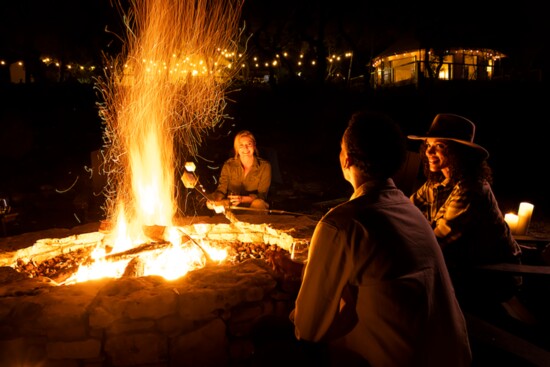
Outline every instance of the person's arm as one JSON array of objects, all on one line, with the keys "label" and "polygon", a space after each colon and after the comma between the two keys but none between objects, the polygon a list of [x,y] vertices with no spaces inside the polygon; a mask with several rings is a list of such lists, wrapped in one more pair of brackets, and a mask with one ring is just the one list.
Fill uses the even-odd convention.
[{"label": "person's arm", "polygon": [[438,212],[438,216],[435,219],[435,223],[434,232],[442,249],[461,238],[468,228],[478,221],[478,217],[482,209],[479,202],[475,197],[479,197],[472,189],[468,190],[457,184],[453,189],[448,199]]},{"label": "person's arm", "polygon": [[263,200],[267,200],[268,193],[270,188],[272,175],[271,166],[270,162],[264,160],[260,168],[261,170],[260,174],[260,178],[258,186],[258,197]]},{"label": "person's arm", "polygon": [[226,161],[223,166],[220,174],[218,184],[216,190],[212,193],[211,198],[212,200],[217,201],[225,199],[228,193],[229,184],[230,176],[230,169],[228,161]]},{"label": "person's arm", "polygon": [[428,193],[429,187],[426,181],[421,187],[417,189],[417,191],[411,194],[410,197],[411,202],[428,218],[429,207],[428,200]]},{"label": "person's arm", "polygon": [[348,258],[345,234],[340,233],[334,226],[320,221],[317,226],[312,238],[302,284],[296,300],[296,306],[292,314],[296,337],[301,340],[316,342],[325,340],[329,337],[329,333],[339,325],[332,325],[343,306],[341,296],[351,272],[351,263]]}]

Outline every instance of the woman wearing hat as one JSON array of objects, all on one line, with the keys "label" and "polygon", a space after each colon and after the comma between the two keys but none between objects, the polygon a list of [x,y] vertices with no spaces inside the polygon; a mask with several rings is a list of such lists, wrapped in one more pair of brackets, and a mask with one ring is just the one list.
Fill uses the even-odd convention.
[{"label": "woman wearing hat", "polygon": [[484,148],[474,142],[475,126],[469,119],[453,114],[437,114],[427,134],[423,136],[409,135],[409,139],[422,140],[420,151],[425,176],[427,180],[411,197],[411,201],[421,210],[432,226],[445,257],[458,299],[465,310],[481,312],[493,316],[498,312],[510,309],[511,305],[518,305],[515,295],[518,287],[521,283],[521,278],[500,274],[496,275],[473,271],[476,265],[505,262],[520,263],[521,250],[505,221],[491,187],[492,173],[487,161],[489,154]]}]

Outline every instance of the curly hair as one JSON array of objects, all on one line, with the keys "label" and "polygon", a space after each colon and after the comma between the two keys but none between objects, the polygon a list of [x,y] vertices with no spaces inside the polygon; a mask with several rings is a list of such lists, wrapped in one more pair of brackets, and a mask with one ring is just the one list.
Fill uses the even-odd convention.
[{"label": "curly hair", "polygon": [[[465,145],[449,140],[444,143],[446,143],[446,148],[445,155],[448,160],[451,184],[455,184],[460,181],[464,180],[473,181],[485,180],[491,184],[493,180],[492,174],[492,170],[488,163],[486,158],[473,149]],[[428,182],[442,182],[445,178],[441,171],[435,172],[430,171],[429,164],[426,154],[427,145],[425,139],[420,148],[420,154],[422,161],[424,174]]]},{"label": "curly hair", "polygon": [[366,110],[357,112],[353,114],[343,135],[343,141],[347,147],[348,155],[356,166],[363,172],[370,177],[383,179],[391,177],[399,170],[405,160],[406,152],[406,147],[405,138],[398,124],[393,121],[389,116],[379,112]]}]

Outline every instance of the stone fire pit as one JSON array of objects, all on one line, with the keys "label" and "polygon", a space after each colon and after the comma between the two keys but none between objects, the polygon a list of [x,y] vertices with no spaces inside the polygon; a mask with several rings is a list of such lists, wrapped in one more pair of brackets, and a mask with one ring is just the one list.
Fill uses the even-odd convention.
[{"label": "stone fire pit", "polygon": [[[0,239],[0,296],[0,366],[238,366],[243,366],[253,356],[254,350],[250,335],[255,320],[262,315],[271,314],[287,315],[293,305],[299,281],[274,272],[264,259],[250,259],[234,264],[212,265],[193,271],[175,281],[168,281],[158,276],[128,277],[90,281],[71,285],[60,285],[46,277],[30,277],[1,262],[12,261],[14,252],[21,251],[43,238],[64,238],[71,235],[86,237],[98,230],[99,222],[71,229],[56,229]],[[240,221],[251,223],[267,223],[270,227],[288,233],[296,239],[309,241],[316,222],[306,217],[268,215],[264,216],[237,216]],[[183,218],[181,223],[229,223],[224,216]]]}]

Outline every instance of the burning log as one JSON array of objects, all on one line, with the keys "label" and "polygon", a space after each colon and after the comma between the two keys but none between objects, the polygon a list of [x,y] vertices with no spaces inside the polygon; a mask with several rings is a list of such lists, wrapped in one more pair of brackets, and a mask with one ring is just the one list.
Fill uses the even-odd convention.
[{"label": "burning log", "polygon": [[[144,226],[143,229],[145,235],[151,239],[159,241],[164,241],[164,237],[166,228],[165,226],[161,226],[155,225],[157,226]],[[197,242],[180,228],[178,228],[178,232],[182,235],[181,243],[191,242],[199,248],[205,256],[207,263],[212,263],[214,262],[207,251]]]},{"label": "burning log", "polygon": [[[58,283],[62,283],[78,270],[79,266],[88,264],[92,261],[91,256],[92,247],[88,249],[80,248],[72,252],[64,253],[46,260],[40,263],[36,263],[32,260],[26,262],[19,258],[14,268],[19,272],[31,278],[43,277],[48,278]],[[210,241],[210,246],[228,249],[228,257],[223,261],[227,263],[236,264],[252,259],[259,259],[273,265],[273,259],[291,256],[288,251],[274,244],[252,243],[237,241]],[[169,241],[147,243],[125,251],[106,255],[105,259],[111,261],[130,259],[124,271],[123,277],[136,277],[143,276],[143,270],[145,262],[140,255],[150,252],[159,252],[172,245]],[[213,259],[207,259],[207,262],[215,263]],[[198,245],[197,241],[192,243]]]},{"label": "burning log", "polygon": [[138,257],[134,257],[127,265],[123,274],[122,277],[139,277],[144,275],[145,263],[139,256]]},{"label": "burning log", "polygon": [[[92,266],[105,264],[109,269],[98,269],[97,276],[120,277],[136,277],[152,274],[164,274],[150,267],[158,254],[162,257],[173,250],[191,251],[193,256],[198,256],[193,264],[188,261],[187,254],[181,254],[183,263],[179,266],[179,254],[166,258],[175,260],[175,266],[183,269],[189,263],[192,269],[207,265],[208,259],[203,255],[206,250],[217,260],[211,262],[221,265],[226,264],[234,265],[250,260],[262,260],[273,266],[281,257],[299,260],[306,257],[309,239],[316,223],[307,217],[265,216],[242,216],[258,223],[240,222],[226,224],[224,216],[212,218],[183,218],[176,227],[150,226],[144,229],[152,239],[148,239],[138,247],[117,249],[111,241],[116,235],[102,222],[100,232],[85,232],[61,238],[42,238],[29,247],[17,245],[14,251],[8,251],[0,254],[0,267],[7,266],[12,267],[27,278],[48,278],[59,284],[70,284],[83,281],[86,277],[75,277],[76,273],[83,271],[87,274]],[[120,267],[115,275],[110,269],[120,259]],[[297,273],[286,269],[282,273]],[[223,253],[224,257],[218,257],[218,251]],[[22,236],[21,241],[27,241],[26,236]],[[266,225],[266,218],[271,223]]]},{"label": "burning log", "polygon": [[18,259],[15,268],[18,272],[25,274],[32,278],[43,277],[49,278],[59,283],[65,280],[76,271],[77,271],[80,265],[86,261],[89,257],[91,249],[86,250],[86,249],[81,248],[72,252],[64,253],[52,258],[46,260],[40,263],[36,263],[32,260],[26,262],[21,259]]},{"label": "burning log", "polygon": [[158,242],[146,243],[130,249],[125,251],[107,255],[105,257],[106,260],[112,261],[116,261],[125,259],[132,258],[141,253],[160,250],[173,245],[169,242],[163,241],[165,242]]},{"label": "burning log", "polygon": [[164,235],[166,227],[164,226],[153,225],[147,226],[144,225],[142,228],[144,234],[149,238],[154,241],[164,241]]}]

